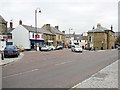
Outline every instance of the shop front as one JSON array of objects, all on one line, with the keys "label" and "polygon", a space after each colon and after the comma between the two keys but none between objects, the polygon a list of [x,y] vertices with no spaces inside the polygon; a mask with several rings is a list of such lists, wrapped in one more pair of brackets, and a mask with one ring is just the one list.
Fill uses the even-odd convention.
[{"label": "shop front", "polygon": [[44,40],[40,40],[30,39],[31,49],[32,50],[36,50],[37,47],[39,47],[39,48],[43,46],[44,44]]}]

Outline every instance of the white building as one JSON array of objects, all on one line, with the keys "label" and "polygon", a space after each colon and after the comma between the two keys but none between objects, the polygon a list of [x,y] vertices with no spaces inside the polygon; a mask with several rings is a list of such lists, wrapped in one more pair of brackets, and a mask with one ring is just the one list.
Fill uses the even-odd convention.
[{"label": "white building", "polygon": [[19,47],[22,47],[26,49],[34,49],[39,48],[39,45],[43,45],[44,43],[44,38],[43,40],[42,35],[41,31],[43,31],[39,28],[36,29],[35,27],[24,25],[22,25],[22,21],[20,21],[18,26],[12,31],[12,34],[13,44]]},{"label": "white building", "polygon": [[79,34],[66,34],[66,42],[69,46],[69,44],[74,45],[79,45],[84,48],[86,47],[87,43],[87,35]]},{"label": "white building", "polygon": [[0,35],[0,50],[3,51],[6,46],[6,43],[7,35]]}]

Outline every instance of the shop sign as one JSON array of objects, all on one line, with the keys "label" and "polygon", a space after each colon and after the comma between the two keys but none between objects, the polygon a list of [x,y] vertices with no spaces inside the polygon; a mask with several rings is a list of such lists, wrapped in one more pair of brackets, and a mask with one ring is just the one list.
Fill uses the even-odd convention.
[{"label": "shop sign", "polygon": [[5,41],[7,39],[7,35],[0,35],[0,39],[4,39]]}]

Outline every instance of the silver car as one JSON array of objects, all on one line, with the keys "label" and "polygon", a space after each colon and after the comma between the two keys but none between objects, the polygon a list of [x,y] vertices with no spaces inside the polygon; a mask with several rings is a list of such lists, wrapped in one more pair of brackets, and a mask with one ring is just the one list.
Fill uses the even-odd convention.
[{"label": "silver car", "polygon": [[50,51],[52,49],[48,46],[42,46],[41,49],[41,51]]},{"label": "silver car", "polygon": [[71,51],[74,52],[81,52],[82,54],[83,50],[82,47],[81,47],[78,45],[74,45],[71,47]]}]

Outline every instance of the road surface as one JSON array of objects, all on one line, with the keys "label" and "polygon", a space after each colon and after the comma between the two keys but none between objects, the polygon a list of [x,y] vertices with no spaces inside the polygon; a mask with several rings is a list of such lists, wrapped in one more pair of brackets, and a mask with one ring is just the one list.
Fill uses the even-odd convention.
[{"label": "road surface", "polygon": [[3,72],[2,81],[3,84],[2,85],[3,88],[70,88],[88,78],[95,73],[112,63],[118,60],[118,51],[116,50],[98,51],[83,51],[83,53],[75,53],[68,49],[63,49],[65,50],[59,50],[55,51],[45,52],[28,51],[24,52],[24,56],[22,59],[15,62],[2,67]]}]

